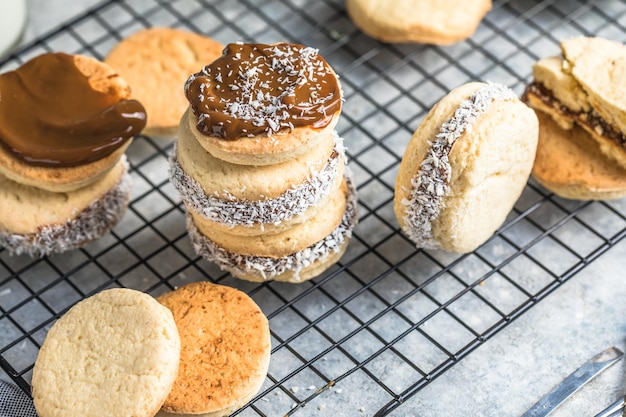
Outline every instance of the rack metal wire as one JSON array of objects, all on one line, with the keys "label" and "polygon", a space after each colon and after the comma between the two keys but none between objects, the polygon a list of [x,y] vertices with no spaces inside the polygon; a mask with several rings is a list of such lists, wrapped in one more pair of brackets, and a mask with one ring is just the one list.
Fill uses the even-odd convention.
[{"label": "rack metal wire", "polygon": [[268,315],[272,332],[272,361],[265,385],[257,397],[236,414],[249,416],[290,415],[305,407],[316,407],[320,416],[326,403],[332,415],[355,415],[356,400],[347,394],[333,403],[330,391],[340,392],[342,386],[358,386],[369,393],[357,403],[384,416],[392,411],[620,241],[626,234],[626,201],[594,202],[567,201],[551,195],[531,180],[508,219],[495,235],[475,252],[463,256],[417,249],[399,232],[392,208],[394,182],[399,162],[409,138],[429,108],[453,87],[474,79],[506,83],[520,94],[531,75],[531,65],[540,57],[558,53],[558,40],[575,35],[598,35],[626,42],[626,2],[606,0],[601,7],[593,2],[544,0],[497,0],[472,39],[448,47],[379,43],[356,30],[345,12],[342,0],[228,0],[108,0],[32,43],[0,63],[0,71],[9,70],[39,53],[58,50],[103,58],[113,45],[136,30],[152,26],[172,26],[203,33],[225,43],[239,40],[259,42],[293,41],[316,47],[340,75],[346,99],[338,131],[344,138],[359,193],[360,222],[344,258],[320,278],[297,285],[274,283],[253,284],[237,280],[195,255],[186,236],[183,207],[167,178],[167,157],[172,142],[144,136],[136,138],[128,152],[134,186],[130,208],[121,223],[108,235],[72,253],[39,259],[12,257],[0,249],[0,368],[27,393],[33,364],[48,329],[74,302],[110,286],[130,287],[158,295],[184,283],[205,279],[247,291]]}]

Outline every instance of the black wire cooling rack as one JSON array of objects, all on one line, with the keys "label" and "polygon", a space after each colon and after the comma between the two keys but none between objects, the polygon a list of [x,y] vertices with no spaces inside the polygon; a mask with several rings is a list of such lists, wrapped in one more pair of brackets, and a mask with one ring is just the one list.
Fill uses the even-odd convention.
[{"label": "black wire cooling rack", "polygon": [[622,0],[601,2],[532,0],[496,1],[472,39],[447,47],[378,43],[355,28],[346,14],[342,0],[178,0],[109,0],[25,47],[0,64],[1,71],[11,69],[30,58],[46,51],[64,51],[103,58],[114,44],[131,33],[148,26],[172,26],[203,33],[225,43],[239,40],[270,43],[284,40],[315,46],[341,76],[346,102],[337,130],[344,138],[359,194],[359,223],[344,259],[322,276],[298,285],[279,283],[254,284],[236,280],[194,254],[186,235],[183,206],[167,178],[167,157],[172,141],[139,136],[128,151],[134,185],[132,200],[126,216],[110,234],[78,251],[43,259],[12,257],[0,249],[0,368],[23,389],[28,392],[32,366],[48,329],[74,302],[110,286],[130,287],[157,295],[188,282],[204,279],[240,288],[250,294],[268,315],[272,332],[272,361],[266,382],[258,396],[237,414],[249,416],[290,415],[308,405],[322,416],[325,403],[330,415],[358,415],[347,392],[339,402],[329,398],[344,387],[356,386],[368,395],[358,400],[379,415],[388,414],[621,240],[626,234],[626,201],[582,202],[559,199],[530,181],[511,215],[497,233],[473,254],[457,255],[416,249],[399,231],[393,212],[393,187],[400,158],[411,135],[429,108],[452,88],[474,79],[504,83],[520,94],[531,75],[531,66],[538,58],[558,53],[558,40],[577,35],[598,35],[626,42],[626,5]]}]

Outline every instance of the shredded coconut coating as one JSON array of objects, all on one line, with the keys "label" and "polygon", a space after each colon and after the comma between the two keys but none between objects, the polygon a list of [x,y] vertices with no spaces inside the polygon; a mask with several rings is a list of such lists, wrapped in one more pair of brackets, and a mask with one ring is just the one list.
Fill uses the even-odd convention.
[{"label": "shredded coconut coating", "polygon": [[195,251],[198,255],[210,261],[214,262],[223,270],[229,271],[235,275],[255,275],[267,282],[280,274],[291,270],[295,272],[295,279],[298,279],[299,272],[316,261],[322,261],[332,253],[338,251],[347,239],[350,239],[358,218],[357,211],[357,195],[355,185],[350,175],[347,171],[345,176],[348,188],[347,205],[340,224],[328,235],[320,241],[302,250],[288,256],[277,258],[243,255],[231,252],[219,246],[205,236],[196,228],[190,215],[187,215],[187,226],[190,238]]},{"label": "shredded coconut coating", "polygon": [[187,207],[211,221],[231,227],[239,225],[251,227],[257,224],[279,224],[305,212],[307,208],[315,204],[329,195],[338,173],[340,158],[345,159],[345,152],[342,139],[334,131],[335,141],[334,153],[321,170],[312,174],[309,180],[294,186],[277,198],[254,201],[237,199],[225,191],[227,199],[206,194],[201,185],[184,171],[177,160],[175,146],[170,156],[170,166],[169,173],[172,184],[180,194]]},{"label": "shredded coconut coating", "polygon": [[471,130],[471,125],[478,117],[487,112],[490,105],[494,100],[510,100],[517,99],[516,94],[504,85],[490,83],[476,91],[467,99],[461,102],[451,119],[443,123],[439,131],[430,143],[431,146],[420,166],[417,173],[411,180],[411,189],[408,199],[404,199],[402,203],[405,207],[404,225],[403,230],[408,237],[419,247],[436,249],[437,245],[433,238],[432,224],[438,217],[445,206],[444,199],[450,192],[450,182],[452,171],[448,158],[449,154],[454,143],[464,132]]},{"label": "shredded coconut coating", "polygon": [[[57,254],[78,248],[103,235],[117,224],[125,212],[130,198],[131,184],[131,178],[126,170],[117,185],[74,217],[60,224],[42,226],[37,232],[29,234],[16,234],[0,230],[0,246],[4,247],[10,255],[27,255],[33,257],[41,257],[53,254]],[[124,168],[128,169],[127,163]]]}]

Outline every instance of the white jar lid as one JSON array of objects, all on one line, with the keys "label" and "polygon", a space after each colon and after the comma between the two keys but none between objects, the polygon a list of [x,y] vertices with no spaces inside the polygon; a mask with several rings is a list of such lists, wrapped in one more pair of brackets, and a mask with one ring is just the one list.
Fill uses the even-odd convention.
[{"label": "white jar lid", "polygon": [[26,4],[25,0],[0,0],[0,57],[1,57],[10,52],[15,47],[23,32],[26,21]]}]

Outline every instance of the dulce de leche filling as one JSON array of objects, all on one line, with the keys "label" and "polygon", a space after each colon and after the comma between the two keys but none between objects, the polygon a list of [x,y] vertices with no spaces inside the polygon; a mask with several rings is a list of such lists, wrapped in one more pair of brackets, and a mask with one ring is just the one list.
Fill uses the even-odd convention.
[{"label": "dulce de leche filling", "polygon": [[324,59],[318,55],[317,50],[303,45],[282,43],[273,45],[237,43],[227,45],[222,56],[189,78],[185,85],[185,92],[194,113],[198,118],[197,128],[202,134],[230,139],[234,139],[266,133],[270,135],[283,129],[292,129],[299,126],[309,126],[320,129],[328,125],[341,107],[341,90],[336,76]]},{"label": "dulce de leche filling", "polygon": [[[64,167],[85,164],[102,158],[112,153],[144,128],[146,121],[145,109],[138,101],[121,99],[119,88],[102,88],[98,92],[90,83],[90,77],[84,74],[76,64],[76,56],[60,53],[46,53],[29,61],[17,69],[0,75],[0,143],[19,159],[31,165]],[[117,75],[112,72],[98,82],[103,83],[111,82]],[[102,65],[95,60],[93,64]]]}]

